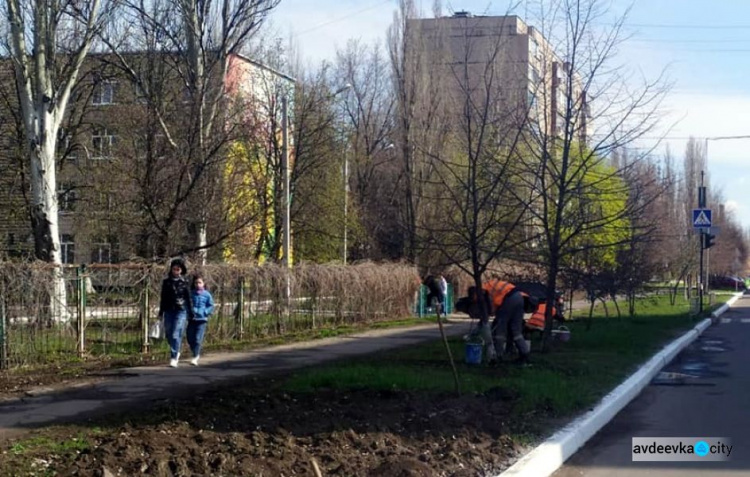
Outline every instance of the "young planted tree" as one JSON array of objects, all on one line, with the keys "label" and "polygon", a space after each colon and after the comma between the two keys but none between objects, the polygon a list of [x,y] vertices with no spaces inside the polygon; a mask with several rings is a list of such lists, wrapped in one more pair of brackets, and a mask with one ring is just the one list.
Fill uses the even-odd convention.
[{"label": "young planted tree", "polygon": [[72,91],[85,60],[99,31],[108,20],[116,2],[101,0],[78,2],[39,0],[6,0],[5,11],[10,37],[6,52],[13,63],[17,90],[27,148],[31,189],[30,216],[35,248],[35,255],[38,259],[55,264],[54,287],[51,302],[51,314],[55,320],[63,320],[67,318],[65,286],[61,268],[62,261],[59,232],[56,167],[58,132],[66,114]]}]

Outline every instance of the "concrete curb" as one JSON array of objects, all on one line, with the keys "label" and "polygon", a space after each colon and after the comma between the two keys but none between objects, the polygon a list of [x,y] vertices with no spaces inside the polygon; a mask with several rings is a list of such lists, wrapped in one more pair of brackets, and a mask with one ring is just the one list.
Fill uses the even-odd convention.
[{"label": "concrete curb", "polygon": [[721,307],[712,313],[711,317],[703,320],[691,330],[669,344],[615,389],[603,398],[594,409],[581,416],[557,432],[497,477],[539,477],[551,475],[567,460],[644,389],[658,372],[671,361],[735,303],[742,294],[736,294]]}]

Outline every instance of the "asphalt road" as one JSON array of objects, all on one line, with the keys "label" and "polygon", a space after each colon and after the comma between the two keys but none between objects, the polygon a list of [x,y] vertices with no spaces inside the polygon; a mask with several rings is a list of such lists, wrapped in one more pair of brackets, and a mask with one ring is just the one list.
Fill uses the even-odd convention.
[{"label": "asphalt road", "polygon": [[[744,296],[697,340],[687,348],[633,401],[553,475],[557,477],[585,476],[590,477],[652,476],[665,477],[688,476],[750,476],[750,296]],[[722,462],[632,462],[632,437],[722,437],[731,439],[733,447],[729,460]]]}]

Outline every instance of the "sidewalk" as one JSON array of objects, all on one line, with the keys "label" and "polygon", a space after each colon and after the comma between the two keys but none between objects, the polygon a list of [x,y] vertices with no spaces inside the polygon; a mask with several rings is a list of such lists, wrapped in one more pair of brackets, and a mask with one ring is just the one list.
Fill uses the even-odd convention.
[{"label": "sidewalk", "polygon": [[[208,354],[202,359],[199,368],[189,365],[189,357],[184,357],[177,369],[162,366],[125,368],[112,371],[102,380],[77,383],[57,390],[41,389],[31,392],[29,396],[0,402],[0,439],[11,437],[29,429],[74,421],[145,405],[153,401],[193,394],[198,387],[204,389],[239,378],[271,375],[318,364],[439,339],[440,334],[436,323],[405,328],[367,331],[345,336],[277,346],[246,352]],[[464,334],[469,331],[472,322],[456,315],[444,326],[449,337]]]}]

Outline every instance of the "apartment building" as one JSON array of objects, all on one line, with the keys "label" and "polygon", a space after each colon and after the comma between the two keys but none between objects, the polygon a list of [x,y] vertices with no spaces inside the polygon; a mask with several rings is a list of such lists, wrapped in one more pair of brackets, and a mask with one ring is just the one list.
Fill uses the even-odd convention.
[{"label": "apartment building", "polygon": [[448,84],[447,94],[452,95],[457,111],[461,110],[468,96],[480,101],[486,100],[495,107],[494,113],[507,118],[507,126],[513,128],[527,125],[533,130],[554,137],[561,135],[566,109],[571,109],[578,116],[575,122],[581,140],[587,140],[589,107],[580,80],[568,64],[561,60],[539,30],[527,24],[517,16],[478,16],[462,11],[447,17],[409,20],[407,34],[411,45],[424,51],[433,70],[446,79]]},{"label": "apartment building", "polygon": [[[63,263],[112,263],[137,257],[160,256],[159,224],[148,218],[186,193],[176,189],[187,183],[184,176],[197,173],[193,165],[195,158],[189,156],[196,139],[190,118],[195,112],[195,105],[178,74],[177,59],[165,53],[127,53],[131,72],[122,68],[118,59],[111,55],[89,55],[71,101],[65,124],[58,137],[58,198],[60,238]],[[208,83],[206,97],[221,98],[216,143],[208,147],[214,155],[201,173],[212,175],[210,182],[219,184],[209,192],[198,191],[162,223],[171,224],[169,241],[188,245],[195,235],[194,226],[185,210],[240,201],[232,190],[227,172],[228,158],[234,142],[255,138],[249,130],[279,124],[281,119],[268,117],[281,111],[266,102],[274,100],[268,93],[269,88],[283,84],[285,94],[291,94],[294,87],[293,79],[258,62],[240,55],[231,55],[228,60],[222,91]],[[24,175],[25,161],[17,129],[13,127],[15,101],[9,100],[0,105],[0,117],[5,118],[0,140],[8,146],[0,156],[0,166],[5,172],[0,188],[0,255],[19,257],[32,255],[33,243],[24,195],[28,187]],[[3,98],[12,98],[12,75],[3,75]],[[216,220],[209,221],[209,227],[219,227],[223,218],[211,212]],[[257,234],[245,231],[245,240],[254,241]],[[234,209],[235,216],[247,205],[246,201]],[[252,231],[254,224],[248,223],[245,228]],[[221,258],[222,252],[217,250],[214,255]]]}]

